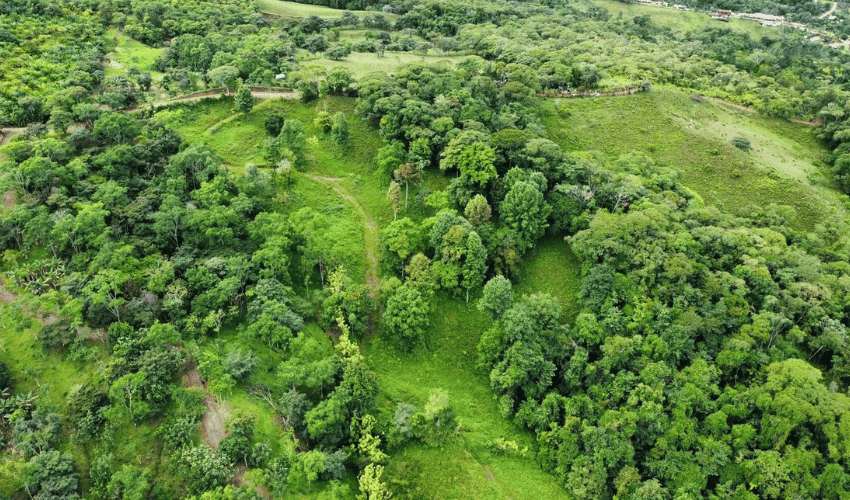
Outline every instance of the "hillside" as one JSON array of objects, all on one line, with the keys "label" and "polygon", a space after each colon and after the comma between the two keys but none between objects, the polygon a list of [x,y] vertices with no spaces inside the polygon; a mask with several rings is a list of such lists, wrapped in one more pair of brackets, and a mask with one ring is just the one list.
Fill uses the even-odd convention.
[{"label": "hillside", "polygon": [[[704,11],[731,5],[691,2],[694,12],[599,0],[532,2],[407,0],[399,4],[217,0],[191,2],[134,0],[14,1],[0,5],[0,126],[0,251],[0,497],[14,499],[486,499],[850,498],[850,308],[850,260],[847,54],[794,30],[712,20]],[[846,9],[839,5],[802,6],[772,2],[763,7],[816,27],[831,21],[840,34]]]}]

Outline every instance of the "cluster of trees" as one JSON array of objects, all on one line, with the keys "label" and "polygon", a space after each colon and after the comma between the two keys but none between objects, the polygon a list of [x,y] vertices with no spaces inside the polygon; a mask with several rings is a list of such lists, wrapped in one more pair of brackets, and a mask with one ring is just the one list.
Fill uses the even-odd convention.
[{"label": "cluster of trees", "polygon": [[0,81],[0,126],[24,126],[31,123],[42,123],[56,114],[59,121],[76,106],[90,101],[89,93],[98,88],[104,78],[102,63],[104,52],[101,37],[105,30],[97,18],[66,7],[66,2],[22,2],[5,2],[2,8],[7,10],[0,20],[0,73],[4,76]]},{"label": "cluster of trees", "polygon": [[[846,310],[848,241],[842,221],[833,221],[804,236],[790,232],[784,224],[789,211],[780,207],[752,208],[743,218],[689,203],[674,181],[649,187],[650,194],[618,211],[598,210],[588,217],[586,227],[568,239],[582,261],[582,310],[571,327],[562,322],[560,308],[553,298],[538,294],[514,300],[507,280],[498,277],[488,282],[479,307],[493,316],[496,324],[480,338],[479,361],[489,372],[493,389],[501,398],[503,412],[538,433],[540,464],[563,479],[566,489],[578,498],[663,498],[680,495],[750,498],[777,498],[792,494],[805,498],[840,498],[849,485],[846,425],[850,400],[840,389],[848,383]],[[644,164],[644,177],[653,170]]]}]

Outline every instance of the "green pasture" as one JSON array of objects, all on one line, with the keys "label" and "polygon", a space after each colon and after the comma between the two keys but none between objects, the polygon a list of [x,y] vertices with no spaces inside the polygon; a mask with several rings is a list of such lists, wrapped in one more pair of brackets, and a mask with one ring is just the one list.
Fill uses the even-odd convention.
[{"label": "green pasture", "polygon": [[[705,98],[697,99],[682,91],[659,86],[646,93],[610,98],[562,99],[541,101],[550,137],[568,151],[598,151],[611,159],[632,151],[642,152],[655,159],[658,164],[679,171],[686,186],[696,192],[708,203],[721,205],[733,212],[753,204],[764,206],[774,203],[794,207],[796,214],[791,223],[795,228],[808,230],[836,213],[846,213],[841,197],[834,188],[829,169],[821,160],[827,151],[814,138],[814,128],[765,117]],[[748,139],[753,147],[748,153],[732,146],[731,139],[739,136]]]},{"label": "green pasture", "polygon": [[[344,9],[334,9],[329,7],[279,0],[259,0],[259,4],[261,12],[287,17],[304,17],[317,16],[323,18],[338,18],[343,16]],[[394,21],[398,16],[395,14],[384,13],[379,11],[361,11],[355,10],[351,12],[359,17],[363,17],[374,14],[382,14],[387,20]]]}]

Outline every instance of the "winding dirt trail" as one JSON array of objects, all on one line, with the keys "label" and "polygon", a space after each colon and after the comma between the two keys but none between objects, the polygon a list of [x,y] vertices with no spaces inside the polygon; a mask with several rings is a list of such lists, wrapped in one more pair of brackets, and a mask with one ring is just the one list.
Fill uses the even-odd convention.
[{"label": "winding dirt trail", "polygon": [[320,176],[312,174],[303,173],[302,176],[333,189],[339,196],[350,204],[361,219],[361,224],[364,229],[364,249],[367,265],[365,280],[370,289],[370,294],[374,299],[381,283],[378,274],[378,224],[364,208],[354,195],[352,195],[344,185],[342,178]]},{"label": "winding dirt trail", "polygon": [[838,6],[838,2],[832,2],[831,8],[826,12],[820,15],[818,19],[822,19],[826,18],[834,13]]},{"label": "winding dirt trail", "polygon": [[[227,91],[224,89],[213,89],[208,91],[197,92],[164,100],[146,103],[143,108],[133,108],[125,110],[128,113],[136,113],[148,107],[160,107],[183,102],[193,102],[208,98],[215,98],[219,97],[223,94],[235,96],[236,92],[232,90]],[[299,99],[301,94],[297,91],[272,90],[262,89],[254,89],[253,87],[251,92],[253,97],[259,99]]]}]

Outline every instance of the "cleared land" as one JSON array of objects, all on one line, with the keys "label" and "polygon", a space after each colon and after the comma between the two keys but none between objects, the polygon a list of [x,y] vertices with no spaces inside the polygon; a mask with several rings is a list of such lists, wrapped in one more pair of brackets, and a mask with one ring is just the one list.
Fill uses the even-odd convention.
[{"label": "cleared land", "polygon": [[[303,17],[316,16],[324,18],[338,18],[343,16],[344,9],[334,9],[329,7],[300,3],[278,0],[259,0],[260,9],[262,12],[286,17]],[[351,12],[359,17],[363,17],[374,14],[381,14],[387,19],[392,21],[399,17],[394,14],[390,14],[379,11],[358,11],[356,10]]]},{"label": "cleared land", "polygon": [[433,64],[445,64],[453,67],[465,57],[461,56],[425,55],[408,52],[388,52],[379,58],[375,53],[353,53],[344,59],[337,61],[324,58],[309,59],[301,62],[305,64],[315,64],[329,69],[339,66],[347,68],[356,79],[372,73],[394,74],[400,68],[408,64],[416,63]]},{"label": "cleared land", "polygon": [[[659,165],[674,168],[680,172],[685,184],[710,204],[721,204],[733,212],[753,204],[766,206],[772,203],[791,206],[797,213],[790,223],[797,229],[811,229],[818,223],[834,215],[846,215],[842,196],[835,190],[829,169],[820,159],[827,152],[818,142],[811,127],[763,117],[709,100],[694,100],[686,92],[656,86],[649,92],[625,97],[551,100],[542,103],[547,115],[545,120],[550,136],[564,148],[571,151],[599,151],[611,158],[633,151],[642,152],[655,159]],[[750,140],[753,148],[750,152],[741,151],[731,144],[731,138],[741,136]]]}]

